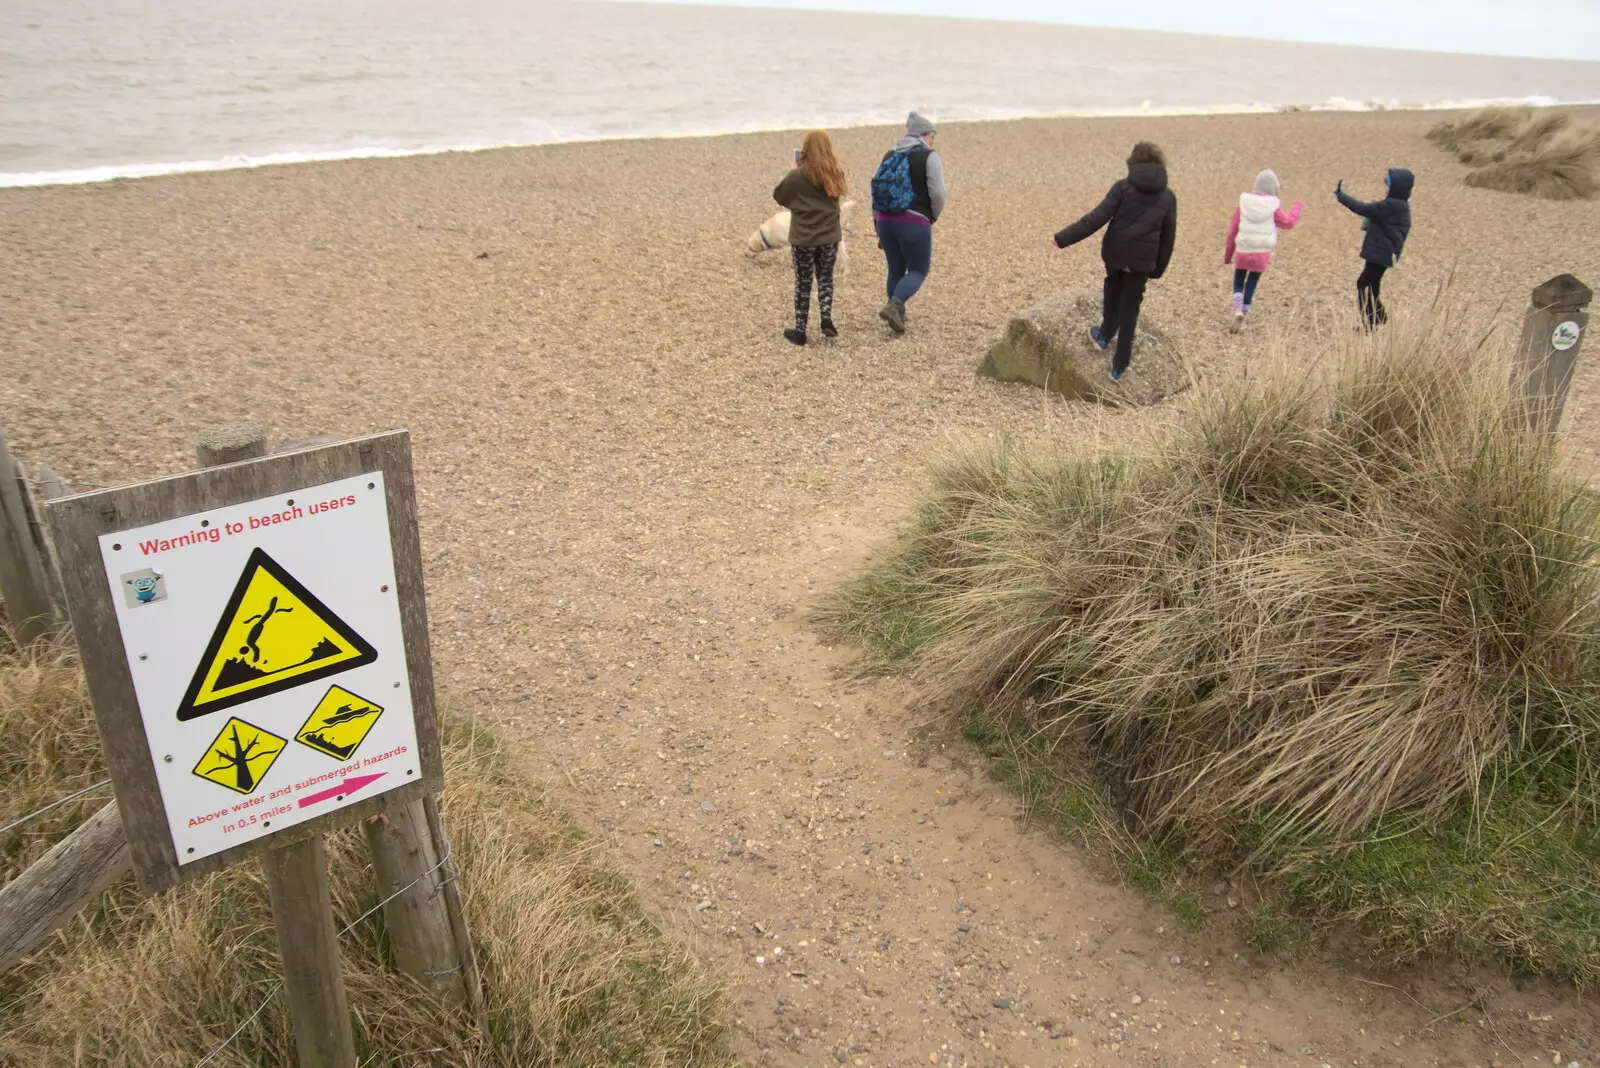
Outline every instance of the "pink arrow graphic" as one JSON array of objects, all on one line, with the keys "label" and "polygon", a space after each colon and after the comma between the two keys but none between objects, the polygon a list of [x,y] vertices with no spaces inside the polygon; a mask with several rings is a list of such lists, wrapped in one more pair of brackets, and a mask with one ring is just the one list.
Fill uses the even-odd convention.
[{"label": "pink arrow graphic", "polygon": [[298,799],[298,807],[304,808],[336,796],[348,796],[363,787],[383,777],[387,773],[377,773],[363,776],[347,776],[337,785]]}]

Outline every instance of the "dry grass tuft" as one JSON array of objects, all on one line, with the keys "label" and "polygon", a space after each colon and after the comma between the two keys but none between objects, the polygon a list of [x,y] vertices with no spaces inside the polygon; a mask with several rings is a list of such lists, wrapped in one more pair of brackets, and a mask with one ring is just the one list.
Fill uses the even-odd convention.
[{"label": "dry grass tuft", "polygon": [[1586,199],[1600,192],[1600,124],[1577,121],[1567,112],[1521,108],[1490,108],[1475,112],[1460,120],[1436,125],[1427,136],[1475,169],[1467,178],[1468,185],[1559,200]]},{"label": "dry grass tuft", "polygon": [[[1268,377],[1215,387],[1194,399],[1158,450],[1130,456],[1069,455],[1041,461],[1005,444],[969,450],[938,465],[914,523],[887,564],[840,591],[823,613],[823,624],[910,661],[930,700],[1010,725],[1020,748],[1085,755],[1139,836],[1202,861],[1278,863],[1343,857],[1399,816],[1426,834],[1466,814],[1467,826],[1483,826],[1486,781],[1513,775],[1562,789],[1536,791],[1548,817],[1589,824],[1600,794],[1600,579],[1591,565],[1600,506],[1561,473],[1546,442],[1523,428],[1506,378],[1503,337],[1492,346],[1439,320],[1395,324],[1376,341],[1337,342],[1314,372],[1284,360]],[[1316,891],[1335,900],[1337,879]]]},{"label": "dry grass tuft", "polygon": [[[709,1065],[731,1064],[720,1019],[721,986],[680,946],[664,938],[635,904],[626,881],[513,769],[484,733],[452,721],[446,730],[447,786],[442,805],[486,982],[490,1042],[467,1021],[388,969],[381,912],[344,936],[346,979],[363,1066],[376,1066]],[[82,913],[22,966],[0,979],[0,1065],[30,1068],[195,1064],[247,1020],[280,973],[260,866],[247,864],[141,901],[125,882]],[[98,751],[78,670],[66,654],[24,657],[0,653],[0,770],[25,792],[5,791],[6,819],[99,774]],[[376,903],[362,839],[351,830],[328,837],[336,916],[341,926]],[[292,1037],[280,995],[213,1063],[228,1068],[294,1063]],[[59,810],[0,841],[10,871],[60,837],[106,799],[95,797],[77,811]]]}]

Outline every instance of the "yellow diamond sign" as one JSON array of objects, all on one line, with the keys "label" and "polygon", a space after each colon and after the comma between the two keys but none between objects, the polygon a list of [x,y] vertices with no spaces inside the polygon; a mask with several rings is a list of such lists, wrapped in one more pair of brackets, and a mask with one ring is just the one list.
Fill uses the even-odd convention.
[{"label": "yellow diamond sign", "polygon": [[196,775],[241,794],[251,794],[287,745],[286,740],[238,718],[230,718],[213,741],[205,754],[193,770]]},{"label": "yellow diamond sign", "polygon": [[341,761],[351,757],[382,714],[384,708],[336,685],[331,687],[296,735],[297,741]]}]

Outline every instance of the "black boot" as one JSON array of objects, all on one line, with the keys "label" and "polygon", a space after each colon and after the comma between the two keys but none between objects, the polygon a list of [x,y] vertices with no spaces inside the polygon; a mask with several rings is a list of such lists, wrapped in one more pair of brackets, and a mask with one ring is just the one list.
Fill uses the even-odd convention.
[{"label": "black boot", "polygon": [[830,318],[824,318],[821,322],[821,331],[823,335],[828,338],[837,338],[839,332]]},{"label": "black boot", "polygon": [[796,346],[804,346],[807,342],[807,335],[804,329],[790,328],[792,329],[786,329],[783,333],[784,338]]}]

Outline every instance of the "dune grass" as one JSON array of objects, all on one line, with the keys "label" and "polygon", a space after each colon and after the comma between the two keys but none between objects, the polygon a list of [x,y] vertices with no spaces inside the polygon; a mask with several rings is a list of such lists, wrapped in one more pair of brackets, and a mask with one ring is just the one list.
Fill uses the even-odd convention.
[{"label": "dune grass", "polygon": [[1127,841],[1123,868],[1175,904],[1174,863],[1210,870],[1248,866],[1314,917],[1357,920],[1398,956],[1446,945],[1493,950],[1519,967],[1594,982],[1600,975],[1600,843],[1593,832],[1600,777],[1600,581],[1591,565],[1600,506],[1562,472],[1547,442],[1527,430],[1506,378],[1507,339],[1470,335],[1440,319],[1396,324],[1373,341],[1334,342],[1317,362],[1282,360],[1270,375],[1212,386],[1175,414],[1161,444],[1140,452],[1033,457],[1008,444],[973,447],[940,463],[888,557],[837,591],[819,614],[822,626],[914,674],[927,700],[982,724],[983,741],[1038,808],[1069,828],[1110,812]]},{"label": "dune grass", "polygon": [[1559,200],[1586,199],[1600,192],[1600,124],[1575,118],[1569,112],[1502,107],[1479,110],[1459,120],[1440,123],[1427,133],[1429,138],[1475,169],[1466,178],[1468,185]]},{"label": "dune grass", "polygon": [[[347,989],[363,1068],[414,1066],[725,1065],[732,1061],[721,1020],[724,1004],[720,986],[684,948],[663,937],[636,905],[626,880],[514,769],[485,733],[447,718],[444,742],[447,768],[442,813],[461,867],[464,901],[486,983],[488,1035],[388,968],[381,911],[343,938]],[[245,1022],[281,975],[260,864],[248,863],[141,901],[128,881],[112,889],[0,982],[0,1065],[13,1068],[196,1064],[244,1023],[244,1031],[210,1064],[233,1068],[294,1063],[293,1041],[281,995],[250,1023]],[[0,651],[0,774],[5,784],[0,823],[103,776],[79,668],[65,652],[26,656]],[[363,840],[353,829],[327,838],[336,917],[341,927],[377,902]],[[0,839],[0,875],[8,879],[109,798],[108,790],[64,807]]]}]

